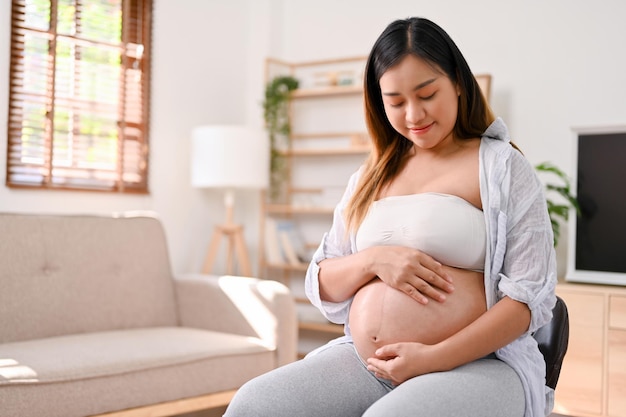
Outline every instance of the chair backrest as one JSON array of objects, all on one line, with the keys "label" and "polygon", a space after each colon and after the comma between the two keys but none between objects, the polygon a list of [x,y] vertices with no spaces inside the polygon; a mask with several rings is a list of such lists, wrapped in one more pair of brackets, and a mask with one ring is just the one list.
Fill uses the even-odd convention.
[{"label": "chair backrest", "polygon": [[551,321],[535,332],[533,336],[538,342],[539,348],[543,355],[546,365],[546,385],[554,389],[556,388],[562,365],[563,360],[567,350],[569,338],[569,319],[567,307],[565,303],[561,298],[557,296],[557,300],[553,312],[553,317]]}]

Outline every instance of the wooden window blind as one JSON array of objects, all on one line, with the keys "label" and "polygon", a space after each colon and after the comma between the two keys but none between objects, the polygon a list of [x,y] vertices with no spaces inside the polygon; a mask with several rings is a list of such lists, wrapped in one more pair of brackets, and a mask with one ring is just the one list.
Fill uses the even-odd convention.
[{"label": "wooden window blind", "polygon": [[12,15],[7,166],[6,185],[12,187],[95,190],[129,193],[147,193],[150,65],[152,0],[12,0]]}]

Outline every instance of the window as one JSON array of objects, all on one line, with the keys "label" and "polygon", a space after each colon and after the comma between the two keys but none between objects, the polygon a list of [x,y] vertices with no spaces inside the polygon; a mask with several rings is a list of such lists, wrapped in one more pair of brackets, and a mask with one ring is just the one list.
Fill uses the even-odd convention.
[{"label": "window", "polygon": [[12,17],[7,169],[6,186],[49,189],[75,189],[138,193],[147,193],[150,59],[152,0],[12,0]]}]

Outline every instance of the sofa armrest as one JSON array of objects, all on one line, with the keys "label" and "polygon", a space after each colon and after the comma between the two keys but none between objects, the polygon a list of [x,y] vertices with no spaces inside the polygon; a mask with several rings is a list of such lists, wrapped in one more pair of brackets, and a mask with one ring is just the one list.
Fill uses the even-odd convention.
[{"label": "sofa armrest", "polygon": [[234,276],[219,276],[196,274],[189,274],[175,278],[180,325],[187,327],[198,328],[260,338],[271,348],[276,350],[278,367],[293,361],[297,358],[297,339],[298,335],[296,310],[294,298],[286,286],[276,281]]}]

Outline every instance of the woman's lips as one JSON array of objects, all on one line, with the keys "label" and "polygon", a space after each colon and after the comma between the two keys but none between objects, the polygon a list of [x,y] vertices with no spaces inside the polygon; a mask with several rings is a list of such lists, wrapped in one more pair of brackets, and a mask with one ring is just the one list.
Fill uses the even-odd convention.
[{"label": "woman's lips", "polygon": [[412,133],[419,134],[423,134],[429,131],[430,129],[434,124],[435,123],[431,123],[431,124],[421,127],[414,127],[409,129]]}]

